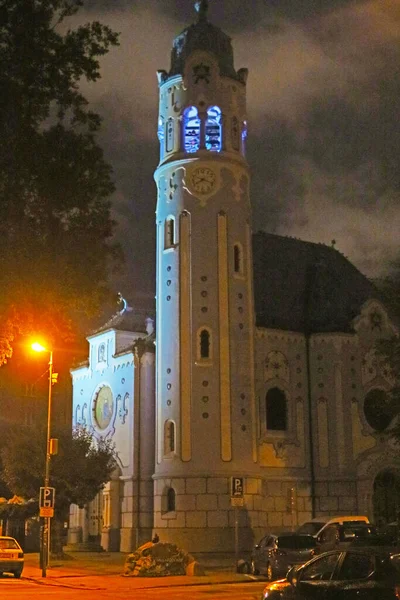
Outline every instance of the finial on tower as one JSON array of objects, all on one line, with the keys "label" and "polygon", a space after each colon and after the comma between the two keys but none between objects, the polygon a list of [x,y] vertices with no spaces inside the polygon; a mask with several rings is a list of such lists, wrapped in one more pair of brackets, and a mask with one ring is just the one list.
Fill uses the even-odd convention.
[{"label": "finial on tower", "polygon": [[199,21],[207,21],[207,17],[209,2],[208,0],[196,0],[195,4],[195,8],[199,15]]}]

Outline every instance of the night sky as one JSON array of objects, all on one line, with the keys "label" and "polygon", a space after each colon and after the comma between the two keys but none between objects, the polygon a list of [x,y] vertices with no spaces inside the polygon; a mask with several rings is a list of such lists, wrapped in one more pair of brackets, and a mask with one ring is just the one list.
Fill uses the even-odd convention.
[{"label": "night sky", "polygon": [[[210,20],[232,37],[235,53],[235,68],[248,67],[250,72],[247,89],[249,125],[248,158],[252,173],[252,197],[254,228],[330,245],[335,239],[337,248],[368,276],[377,277],[386,273],[394,259],[399,256],[400,201],[400,1],[394,0],[211,0]],[[120,45],[101,61],[102,80],[92,85],[82,82],[82,91],[104,119],[99,141],[113,167],[117,191],[113,198],[113,215],[119,224],[115,235],[125,249],[126,263],[114,281],[114,287],[137,304],[154,298],[156,189],[152,175],[158,161],[157,118],[158,89],[156,69],[168,69],[173,38],[196,19],[192,0],[86,0],[85,7],[69,25],[96,19],[121,33]]]}]

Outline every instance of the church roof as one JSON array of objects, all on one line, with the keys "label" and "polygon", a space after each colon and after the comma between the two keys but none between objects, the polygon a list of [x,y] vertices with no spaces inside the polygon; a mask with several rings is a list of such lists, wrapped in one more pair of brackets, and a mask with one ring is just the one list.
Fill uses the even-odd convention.
[{"label": "church roof", "polygon": [[143,333],[147,336],[146,325],[146,319],[151,317],[147,311],[140,309],[135,309],[130,307],[126,307],[112,316],[104,325],[92,332],[93,335],[112,329],[123,331]]},{"label": "church roof", "polygon": [[218,60],[221,75],[231,77],[237,79],[238,77],[234,67],[234,61],[233,50],[230,37],[224,33],[221,29],[211,24],[207,19],[208,2],[196,2],[199,13],[199,18],[197,23],[191,25],[184,30],[175,38],[171,55],[171,69],[169,75],[183,74],[186,60],[190,54],[197,50],[201,50],[209,52],[216,56]]},{"label": "church roof", "polygon": [[268,233],[258,232],[253,237],[254,286],[256,326],[302,332],[352,332],[351,322],[359,314],[362,304],[372,297],[377,298],[378,294],[373,284],[363,275],[339,252],[335,248]]}]

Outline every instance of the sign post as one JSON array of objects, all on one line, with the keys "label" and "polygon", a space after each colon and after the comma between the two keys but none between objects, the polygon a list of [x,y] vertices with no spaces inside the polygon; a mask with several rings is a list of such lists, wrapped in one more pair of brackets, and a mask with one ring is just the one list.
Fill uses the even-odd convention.
[{"label": "sign post", "polygon": [[44,519],[41,535],[42,535],[42,542],[41,546],[42,550],[41,557],[42,572],[46,573],[46,568],[49,562],[50,542],[50,520],[54,515],[55,493],[55,488],[46,486],[40,488],[39,503],[40,515],[38,515]]},{"label": "sign post", "polygon": [[235,526],[235,564],[237,569],[239,557],[239,507],[244,507],[244,477],[231,477],[231,504],[234,508]]}]

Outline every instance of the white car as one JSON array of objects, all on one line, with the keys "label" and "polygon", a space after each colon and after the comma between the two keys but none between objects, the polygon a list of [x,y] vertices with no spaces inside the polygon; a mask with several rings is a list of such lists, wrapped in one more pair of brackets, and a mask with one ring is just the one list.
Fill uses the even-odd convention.
[{"label": "white car", "polygon": [[0,576],[5,572],[14,574],[15,578],[20,578],[21,576],[24,565],[24,554],[22,548],[14,538],[7,536],[0,536]]}]

